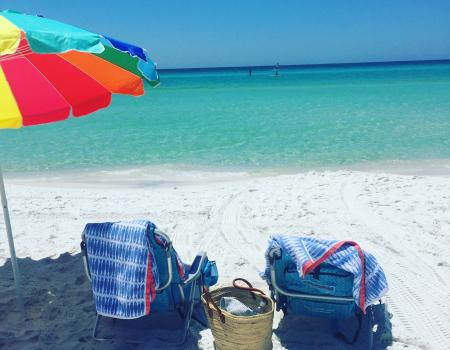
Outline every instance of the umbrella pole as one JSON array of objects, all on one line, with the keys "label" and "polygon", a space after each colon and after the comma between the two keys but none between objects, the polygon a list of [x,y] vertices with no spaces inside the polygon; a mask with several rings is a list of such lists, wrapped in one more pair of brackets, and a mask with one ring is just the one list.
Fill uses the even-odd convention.
[{"label": "umbrella pole", "polygon": [[10,219],[7,201],[4,183],[2,170],[0,166],[0,194],[3,211],[4,219],[8,240],[11,260],[14,278],[15,286],[18,298],[19,303],[19,307],[23,308],[23,300],[21,288],[20,274],[17,261],[14,244]]}]

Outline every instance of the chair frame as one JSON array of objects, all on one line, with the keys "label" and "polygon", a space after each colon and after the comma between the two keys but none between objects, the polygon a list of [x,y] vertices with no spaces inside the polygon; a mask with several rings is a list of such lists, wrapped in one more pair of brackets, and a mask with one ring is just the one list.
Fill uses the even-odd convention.
[{"label": "chair frame", "polygon": [[[179,314],[183,321],[182,335],[179,340],[174,343],[177,345],[181,345],[185,342],[189,329],[194,307],[194,295],[196,288],[199,288],[200,293],[203,285],[202,272],[204,266],[207,261],[207,253],[202,251],[197,254],[191,266],[195,265],[198,262],[196,271],[190,271],[186,279],[182,283],[178,285],[182,301],[183,309]],[[172,256],[173,249],[171,241],[167,234],[157,229],[156,228],[155,233],[161,236],[166,240],[167,244],[164,248],[166,255],[168,278],[164,285],[156,289],[156,293],[159,293],[171,286],[173,279]],[[83,231],[82,236],[81,249],[83,256],[84,267],[87,278],[91,281],[91,274],[87,254],[87,247],[85,237],[85,232]],[[97,313],[92,335],[94,339],[100,341],[116,339],[117,338],[104,338],[98,337],[98,330],[101,319],[107,317]],[[190,286],[188,298],[184,295],[184,289]],[[119,339],[133,343],[142,343],[132,339]]]},{"label": "chair frame", "polygon": [[[301,293],[297,293],[286,290],[280,287],[277,283],[275,267],[276,261],[281,259],[282,255],[282,251],[281,247],[275,247],[269,251],[268,255],[269,257],[270,275],[271,279],[269,287],[272,293],[272,298],[275,302],[277,306],[277,310],[282,310],[286,317],[287,309],[280,307],[278,303],[279,301],[279,295],[303,300],[330,301],[336,301],[346,303],[354,302],[354,298],[350,297],[320,296]],[[363,321],[363,316],[360,312],[356,312],[355,315],[358,321],[358,327],[352,339],[349,339],[339,332],[334,335],[340,338],[349,345],[353,345],[358,340]],[[369,323],[369,327],[371,327],[373,320],[373,315],[372,308],[369,306],[368,311],[367,319]],[[335,320],[331,320],[332,322],[336,322]]]}]

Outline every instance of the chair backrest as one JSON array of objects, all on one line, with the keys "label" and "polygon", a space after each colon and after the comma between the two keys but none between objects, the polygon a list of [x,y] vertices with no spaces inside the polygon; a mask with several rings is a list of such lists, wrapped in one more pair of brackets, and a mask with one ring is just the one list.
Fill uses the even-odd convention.
[{"label": "chair backrest", "polygon": [[[151,304],[151,312],[163,312],[172,311],[183,302],[182,290],[181,292],[179,286],[182,281],[179,271],[176,253],[172,246],[170,239],[162,232],[155,232],[154,225],[149,225],[148,231],[147,233],[158,269],[159,285],[160,288],[167,284],[170,277],[171,283],[167,287],[160,291],[157,290],[156,297]],[[84,231],[83,231],[81,246],[84,256],[84,261],[86,269],[86,273],[90,279],[89,259],[87,257],[87,243]],[[168,261],[168,255],[169,253],[171,264],[171,269],[169,268]]]},{"label": "chair backrest", "polygon": [[346,319],[353,315],[355,310],[356,304],[352,301],[340,301],[331,299],[327,297],[334,297],[353,298],[353,282],[354,276],[350,273],[326,263],[322,263],[313,271],[301,278],[297,269],[296,265],[289,255],[281,251],[281,256],[274,264],[277,283],[281,288],[290,292],[313,297],[309,299],[284,296],[280,298],[288,312],[293,314],[334,319]]}]

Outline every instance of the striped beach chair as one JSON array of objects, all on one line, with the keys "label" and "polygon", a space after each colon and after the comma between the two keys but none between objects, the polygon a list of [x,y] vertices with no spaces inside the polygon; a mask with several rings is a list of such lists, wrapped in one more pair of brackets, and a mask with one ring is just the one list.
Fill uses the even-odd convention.
[{"label": "striped beach chair", "polygon": [[[262,276],[268,283],[272,297],[276,304],[277,310],[282,310],[284,314],[323,318],[331,320],[335,334],[349,344],[355,344],[362,330],[368,332],[365,337],[366,341],[365,349],[370,349],[372,345],[373,304],[377,303],[388,290],[388,285],[383,271],[372,254],[363,251],[357,243],[348,241],[324,240],[310,237],[279,235],[270,236],[269,244],[266,254],[266,269]],[[357,325],[352,337],[340,331],[351,319],[357,319]]]},{"label": "striped beach chair", "polygon": [[[99,326],[104,318],[112,318],[115,325],[115,320],[131,320],[144,317],[157,317],[162,314],[171,314],[182,319],[181,334],[173,343],[184,344],[195,307],[200,306],[200,297],[203,289],[215,284],[218,278],[217,269],[214,262],[209,261],[205,252],[198,253],[191,265],[186,265],[182,263],[168,236],[157,229],[149,220],[87,224],[83,232],[81,245],[86,273],[91,282],[97,314],[92,336],[97,340],[118,339],[130,342],[143,342],[134,337],[111,335],[107,337],[99,335]],[[198,307],[199,312],[203,312],[202,308]],[[200,318],[207,319],[201,315]]]}]

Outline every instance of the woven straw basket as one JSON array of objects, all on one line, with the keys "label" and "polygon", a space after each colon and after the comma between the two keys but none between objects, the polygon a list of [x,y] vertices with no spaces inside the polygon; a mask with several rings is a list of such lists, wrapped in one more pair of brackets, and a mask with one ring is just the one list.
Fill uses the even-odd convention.
[{"label": "woven straw basket", "polygon": [[[214,338],[215,348],[218,350],[266,350],[272,348],[272,329],[274,310],[274,306],[273,301],[269,298],[260,290],[254,288],[245,280],[236,278],[233,282],[233,287],[227,287],[219,288],[210,292],[205,292],[202,296],[202,301],[207,315],[209,324]],[[261,300],[266,304],[262,308],[262,313],[252,316],[236,316],[218,307],[222,297],[234,297],[250,308],[255,309],[261,305]],[[237,285],[236,281],[241,281],[247,284],[248,288]]]}]

